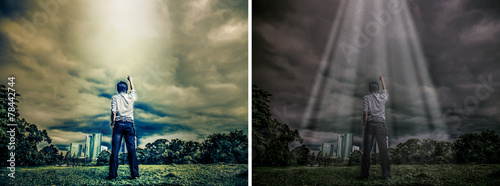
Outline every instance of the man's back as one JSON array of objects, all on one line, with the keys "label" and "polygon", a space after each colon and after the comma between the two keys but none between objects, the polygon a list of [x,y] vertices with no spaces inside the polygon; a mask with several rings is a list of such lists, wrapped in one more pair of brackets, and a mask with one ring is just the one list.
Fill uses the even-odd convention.
[{"label": "man's back", "polygon": [[132,89],[130,93],[120,93],[112,97],[112,107],[111,105],[112,112],[116,112],[116,121],[126,121],[133,122],[133,105],[137,97],[136,91]]},{"label": "man's back", "polygon": [[385,103],[387,102],[388,98],[388,94],[387,90],[382,90],[382,92],[380,93],[371,93],[365,96],[364,95],[363,107],[363,111],[369,114],[368,115],[367,121],[385,121]]}]

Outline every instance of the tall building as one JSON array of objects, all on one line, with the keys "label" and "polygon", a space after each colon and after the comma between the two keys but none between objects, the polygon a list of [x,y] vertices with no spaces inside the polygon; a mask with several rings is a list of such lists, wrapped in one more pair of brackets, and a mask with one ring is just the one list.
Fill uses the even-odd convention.
[{"label": "tall building", "polygon": [[349,156],[352,151],[352,147],[353,147],[352,143],[353,139],[352,133],[348,133],[344,134],[340,134],[338,135],[337,144],[337,157],[345,158],[349,158]]},{"label": "tall building", "polygon": [[82,151],[82,152],[86,158],[96,159],[101,151],[101,147],[102,135],[101,133],[95,133],[91,135],[86,135],[85,143],[83,148]]},{"label": "tall building", "polygon": [[84,149],[84,156],[86,157],[90,157],[91,152],[91,148],[89,147],[91,147],[92,137],[91,135],[86,135],[86,137]]},{"label": "tall building", "polygon": [[345,136],[341,134],[338,135],[337,144],[337,151],[336,153],[337,157],[342,157],[342,156],[344,149],[343,147]]},{"label": "tall building", "polygon": [[353,138],[352,133],[348,133],[344,134],[345,136],[345,143],[343,147],[345,150],[342,152],[344,153],[343,156],[345,158],[349,158],[350,153],[352,152],[352,148],[353,144],[352,145]]},{"label": "tall building", "polygon": [[93,159],[98,157],[98,155],[101,149],[102,134],[100,133],[93,133],[92,136],[90,144],[90,148],[89,157]]},{"label": "tall building", "polygon": [[81,153],[82,145],[77,143],[71,143],[70,146],[70,155],[74,157],[80,157],[81,155]]},{"label": "tall building", "polygon": [[332,143],[323,143],[322,146],[322,152],[324,157],[333,157],[334,149],[334,144]]}]

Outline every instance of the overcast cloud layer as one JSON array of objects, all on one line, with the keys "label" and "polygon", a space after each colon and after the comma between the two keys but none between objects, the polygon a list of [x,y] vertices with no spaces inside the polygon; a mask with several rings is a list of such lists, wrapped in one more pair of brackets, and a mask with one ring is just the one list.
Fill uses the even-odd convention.
[{"label": "overcast cloud layer", "polygon": [[[367,84],[371,81],[378,81],[378,74],[383,74],[386,79],[390,97],[387,107],[387,126],[390,143],[392,147],[411,138],[451,141],[466,132],[478,132],[490,129],[500,131],[500,65],[500,3],[496,1],[451,0],[439,1],[406,1],[409,15],[393,14],[392,21],[381,33],[371,38],[373,42],[358,53],[357,59],[358,64],[346,62],[331,57],[326,71],[321,76],[324,81],[318,93],[319,100],[312,109],[312,113],[306,126],[301,125],[310,97],[313,93],[315,81],[331,30],[334,26],[337,12],[342,10],[340,0],[308,1],[275,1],[271,2],[258,0],[253,2],[253,28],[252,61],[253,84],[272,93],[271,108],[274,116],[294,129],[298,129],[306,144],[314,151],[319,151],[321,144],[326,142],[335,143],[339,133],[354,133],[354,145],[361,146],[362,135],[361,118],[361,106],[362,98],[367,92]],[[408,28],[397,24],[398,19],[404,20],[409,17],[414,23],[413,31],[420,38],[414,40],[420,42],[423,63],[417,63],[394,61],[414,54],[398,52],[403,50],[397,44],[401,42],[410,42]],[[342,15],[346,15],[339,24],[344,26],[337,42],[346,41],[349,31],[356,32],[356,20],[361,28],[374,19],[370,15],[370,11],[349,11]],[[390,10],[389,1],[370,1],[375,9],[380,3],[382,9]],[[420,81],[413,80],[407,76],[422,74],[428,78],[420,76]],[[362,6],[361,1],[345,1]],[[377,55],[381,50],[385,54],[381,60]]]},{"label": "overcast cloud layer", "polygon": [[0,72],[3,76],[0,83],[6,84],[8,75],[16,77],[15,89],[21,94],[19,108],[22,116],[42,129],[47,129],[49,135],[60,150],[66,150],[70,143],[83,143],[86,134],[103,133],[103,144],[109,146],[111,133],[109,125],[110,99],[116,92],[116,82],[125,81],[127,73],[133,77],[138,96],[135,106],[135,125],[140,146],[144,147],[148,143],[160,138],[201,141],[205,137],[213,133],[237,130],[247,131],[248,59],[248,6],[246,1],[224,1],[206,0],[184,1],[120,1],[116,0],[94,1],[47,1],[57,3],[46,6],[37,3],[46,1],[18,1],[9,0],[0,2]]}]

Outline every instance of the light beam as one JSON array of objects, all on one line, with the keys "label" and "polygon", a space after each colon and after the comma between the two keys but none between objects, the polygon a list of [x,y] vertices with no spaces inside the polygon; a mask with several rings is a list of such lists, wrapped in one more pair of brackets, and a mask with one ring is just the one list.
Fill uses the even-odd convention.
[{"label": "light beam", "polygon": [[407,1],[385,0],[368,1],[354,0],[347,1],[341,0],[312,88],[310,96],[302,118],[301,129],[309,131],[329,131],[337,133],[362,133],[362,97],[367,94],[369,81],[377,81],[379,73],[386,78],[390,99],[386,106],[387,126],[391,140],[414,137],[424,134],[428,134],[440,140],[448,140],[446,128],[441,117],[441,111],[435,90],[420,43]]}]

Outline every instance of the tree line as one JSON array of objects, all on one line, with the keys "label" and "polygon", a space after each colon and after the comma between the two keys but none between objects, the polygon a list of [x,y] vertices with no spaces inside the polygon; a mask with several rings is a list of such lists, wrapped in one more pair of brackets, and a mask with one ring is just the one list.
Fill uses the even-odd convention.
[{"label": "tree line", "polygon": [[[297,130],[290,130],[287,124],[281,123],[272,117],[269,106],[271,94],[264,90],[253,85],[252,90],[252,131],[253,143],[252,152],[253,164],[256,166],[278,166],[301,165],[320,165],[324,166],[339,165],[360,165],[362,153],[361,151],[353,151],[347,160],[329,157],[325,157],[321,151],[318,153],[311,153],[310,149],[305,145]],[[403,143],[398,144],[396,148],[389,148],[388,151],[391,164],[435,164],[458,163],[500,163],[500,136],[494,131],[489,130],[479,133],[466,133],[460,136],[453,142],[437,141],[430,139],[418,140],[420,139],[410,139]],[[378,152],[370,155],[372,164],[378,163]],[[298,142],[302,144],[290,150],[289,145],[293,142]]]},{"label": "tree line", "polygon": [[[169,164],[218,163],[222,162],[229,163],[237,163],[246,164],[248,161],[248,136],[241,130],[235,130],[228,133],[215,133],[208,136],[201,142],[185,141],[178,139],[159,139],[151,143],[148,143],[145,148],[136,148],[139,164]],[[47,134],[46,130],[39,130],[36,125],[28,122],[23,118],[19,119],[19,112],[16,104],[15,118],[15,122],[11,122],[7,121],[7,104],[8,100],[6,87],[0,84],[0,108],[1,124],[2,130],[0,130],[0,166],[7,166],[7,160],[10,152],[8,148],[8,144],[10,140],[6,129],[8,124],[15,123],[17,124],[15,136],[16,148],[15,150],[16,166],[61,165],[61,164],[78,165],[106,165],[109,163],[110,151],[103,151],[99,153],[98,160],[93,162],[87,158],[72,157],[69,151],[65,154],[59,151]],[[128,163],[126,154],[119,154],[120,164]],[[37,145],[44,141],[50,144],[38,151]],[[15,103],[19,102],[17,99],[20,95],[16,94]]]}]

